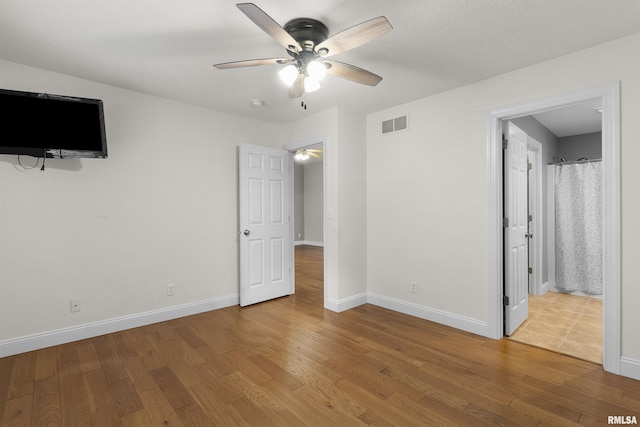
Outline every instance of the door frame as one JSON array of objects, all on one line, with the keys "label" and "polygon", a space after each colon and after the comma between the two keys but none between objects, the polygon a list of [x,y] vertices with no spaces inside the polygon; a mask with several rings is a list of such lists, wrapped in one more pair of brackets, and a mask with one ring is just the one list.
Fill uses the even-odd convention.
[{"label": "door frame", "polygon": [[[290,215],[293,219],[290,224],[292,236],[295,236],[294,211],[295,204],[294,195],[294,162],[293,155],[297,150],[314,146],[322,145],[323,149],[323,156],[322,160],[323,166],[323,259],[323,308],[329,308],[327,305],[329,301],[329,290],[326,281],[329,269],[329,264],[328,260],[331,259],[328,254],[333,250],[333,245],[328,238],[327,210],[328,172],[328,145],[325,138],[311,142],[298,142],[285,145],[283,149],[289,151],[290,155],[290,168],[291,181],[290,190],[291,198]],[[293,238],[291,251],[292,257],[292,292],[295,292],[295,238]]]},{"label": "door frame", "polygon": [[[542,206],[542,144],[534,138],[528,135],[527,148],[528,146],[528,153],[533,153],[532,158],[528,160],[533,165],[529,177],[528,189],[533,191],[529,191],[529,199],[530,215],[532,215],[532,219],[530,232],[533,234],[533,238],[529,240],[529,247],[532,272],[530,283],[530,293],[534,295],[541,295],[545,293],[548,287],[545,287],[542,282],[543,247],[542,242],[543,235],[542,218],[543,213]],[[535,178],[531,181],[531,175]]]},{"label": "door frame", "polygon": [[562,95],[529,102],[491,111],[487,115],[488,219],[488,234],[489,238],[488,259],[489,292],[488,305],[488,333],[490,337],[500,340],[503,336],[503,314],[502,297],[503,287],[502,168],[502,121],[599,99],[602,103],[602,151],[603,179],[603,364],[604,370],[617,374],[621,371],[621,278],[620,187],[620,82],[616,81],[604,85],[593,87]]}]

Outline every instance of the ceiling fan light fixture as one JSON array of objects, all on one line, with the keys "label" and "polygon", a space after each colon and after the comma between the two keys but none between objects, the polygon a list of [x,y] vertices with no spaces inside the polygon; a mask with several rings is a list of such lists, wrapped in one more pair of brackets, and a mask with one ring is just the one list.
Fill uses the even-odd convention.
[{"label": "ceiling fan light fixture", "polygon": [[305,92],[314,92],[320,89],[320,82],[312,77],[308,76],[304,78],[304,88]]},{"label": "ceiling fan light fixture", "polygon": [[308,63],[306,68],[308,76],[318,81],[322,80],[326,74],[327,70],[325,66],[318,61],[314,60]]},{"label": "ceiling fan light fixture", "polygon": [[290,64],[283,68],[279,72],[279,77],[287,86],[291,87],[297,78],[298,74],[298,68],[294,65]]},{"label": "ceiling fan light fixture", "polygon": [[297,150],[295,154],[294,155],[294,159],[298,161],[304,161],[308,159],[310,157],[306,150],[302,149],[303,150]]}]

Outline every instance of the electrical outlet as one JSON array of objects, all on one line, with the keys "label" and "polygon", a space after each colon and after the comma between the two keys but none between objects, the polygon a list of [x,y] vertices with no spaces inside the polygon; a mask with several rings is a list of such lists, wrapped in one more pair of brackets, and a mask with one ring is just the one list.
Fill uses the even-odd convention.
[{"label": "electrical outlet", "polygon": [[71,313],[80,312],[81,310],[81,306],[79,298],[74,300],[70,300],[70,311]]},{"label": "electrical outlet", "polygon": [[412,293],[416,293],[417,291],[417,282],[413,281],[411,283],[411,291]]},{"label": "electrical outlet", "polygon": [[167,296],[174,296],[175,293],[174,288],[174,284],[168,284],[167,287]]}]

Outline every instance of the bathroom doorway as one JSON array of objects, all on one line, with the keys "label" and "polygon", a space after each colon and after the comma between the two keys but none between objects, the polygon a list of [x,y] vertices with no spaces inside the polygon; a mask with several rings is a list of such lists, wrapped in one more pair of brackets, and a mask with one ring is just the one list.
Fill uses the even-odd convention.
[{"label": "bathroom doorway", "polygon": [[[602,212],[602,199],[592,200],[601,182],[601,174],[589,175],[591,180],[568,183],[570,173],[583,178],[585,171],[576,169],[597,169],[602,156],[602,138],[601,99],[510,120],[526,131],[528,136],[540,144],[542,167],[530,168],[530,178],[542,183],[541,188],[529,184],[529,207],[532,198],[539,197],[543,202],[542,212],[529,216],[529,221],[539,220],[542,225],[537,232],[530,233],[529,273],[532,280],[529,292],[529,311],[527,320],[509,337],[513,340],[541,347],[601,364],[603,359],[602,256],[602,239],[585,240],[584,234],[601,236]],[[578,195],[586,193],[596,215],[584,220],[585,207],[579,205]],[[571,230],[564,229],[556,221],[556,215],[570,225]],[[579,254],[586,252],[594,258],[585,264],[585,256],[577,260]],[[584,230],[585,222],[600,228],[596,231]],[[535,171],[542,171],[542,177],[536,177]],[[537,246],[542,248],[537,254],[533,249]],[[557,257],[556,252],[565,255]]]}]

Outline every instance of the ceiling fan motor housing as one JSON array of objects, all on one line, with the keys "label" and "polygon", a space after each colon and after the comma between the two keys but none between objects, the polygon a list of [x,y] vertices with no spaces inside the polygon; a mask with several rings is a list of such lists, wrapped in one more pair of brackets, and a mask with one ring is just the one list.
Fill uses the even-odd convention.
[{"label": "ceiling fan motor housing", "polygon": [[291,35],[300,45],[304,51],[309,51],[313,52],[315,47],[316,46],[324,41],[328,38],[328,29],[322,22],[309,18],[298,18],[290,21],[284,27],[285,31]]}]

